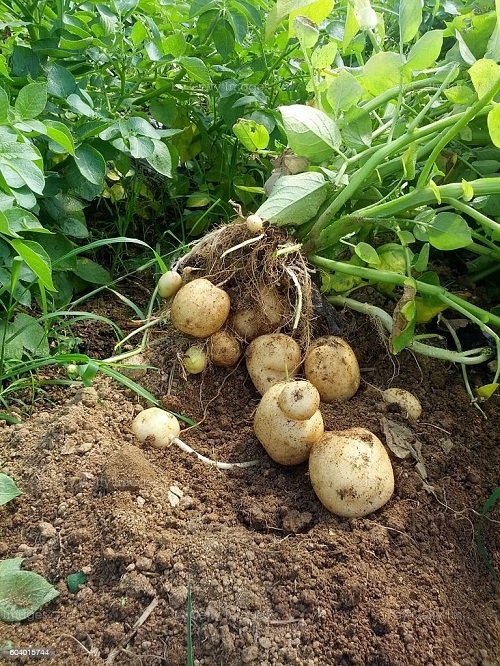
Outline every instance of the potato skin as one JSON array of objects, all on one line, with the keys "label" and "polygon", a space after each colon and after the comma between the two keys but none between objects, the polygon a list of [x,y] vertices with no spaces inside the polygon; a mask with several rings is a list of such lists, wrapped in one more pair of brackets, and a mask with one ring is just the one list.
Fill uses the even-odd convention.
[{"label": "potato skin", "polygon": [[241,356],[241,345],[235,336],[224,330],[220,330],[213,334],[209,340],[209,358],[214,365],[222,367],[232,367],[236,365]]},{"label": "potato skin", "polygon": [[315,340],[308,349],[304,362],[304,372],[306,379],[312,383],[318,389],[322,402],[331,403],[337,400],[342,401],[348,400],[357,392],[360,382],[360,372],[358,362],[353,350],[347,342],[338,336],[325,336]]},{"label": "potato skin", "polygon": [[186,284],[176,293],[171,306],[170,319],[174,327],[183,333],[199,338],[204,338],[208,337],[220,329],[228,317],[230,308],[230,297],[224,290],[217,287],[205,278],[198,278]]},{"label": "potato skin", "polygon": [[301,352],[298,343],[290,336],[280,333],[273,333],[257,337],[248,345],[246,353],[246,364],[248,372],[256,388],[262,395],[273,385],[288,378],[293,377],[297,374],[301,361]]},{"label": "potato skin", "polygon": [[291,420],[284,415],[278,404],[278,398],[283,388],[289,382],[279,382],[271,387],[263,396],[254,415],[254,432],[270,457],[275,461],[283,465],[295,465],[306,461],[313,445],[321,436],[325,430],[321,413],[318,409],[311,418],[300,421]]},{"label": "potato skin", "polygon": [[362,517],[379,509],[390,499],[394,490],[394,473],[387,451],[379,439],[371,432],[363,428],[352,428],[344,431],[325,432],[321,439],[313,445],[309,459],[309,475],[314,490],[321,502],[330,512],[343,517]]},{"label": "potato skin", "polygon": [[418,420],[422,413],[422,407],[418,399],[411,393],[402,388],[389,388],[382,392],[383,401],[388,405],[395,404],[400,408],[402,415],[410,420]]}]

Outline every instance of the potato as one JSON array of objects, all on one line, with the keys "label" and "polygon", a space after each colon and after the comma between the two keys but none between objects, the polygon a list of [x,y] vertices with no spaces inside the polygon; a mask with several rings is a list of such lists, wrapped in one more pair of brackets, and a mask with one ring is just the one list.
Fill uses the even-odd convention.
[{"label": "potato", "polygon": [[158,294],[163,298],[169,298],[175,295],[179,291],[182,286],[182,278],[180,274],[175,271],[167,271],[163,274],[162,274],[158,281]]},{"label": "potato", "polygon": [[283,325],[284,321],[285,309],[278,291],[274,287],[261,284],[257,288],[257,297],[258,301],[254,307],[244,308],[236,311],[232,318],[231,322],[233,330],[242,338],[248,342],[259,336],[277,331]]},{"label": "potato", "polygon": [[354,352],[347,342],[340,337],[332,336],[324,336],[314,341],[307,351],[304,363],[304,372],[306,379],[312,383],[318,389],[322,402],[329,403],[336,401],[345,401],[352,397],[359,388],[360,380],[360,372],[358,363]]},{"label": "potato", "polygon": [[220,330],[213,334],[209,340],[209,358],[214,365],[222,367],[231,367],[237,364],[242,352],[240,344],[236,337],[229,332],[224,330]]},{"label": "potato", "polygon": [[300,421],[310,419],[319,408],[320,404],[320,398],[319,393],[316,388],[310,382],[301,380],[287,382],[279,395],[277,400],[279,408],[287,418]]},{"label": "potato", "polygon": [[297,374],[301,361],[301,353],[297,342],[289,336],[279,333],[274,333],[257,337],[249,344],[246,353],[246,364],[248,372],[256,388],[262,395],[273,385],[288,378],[292,378]]},{"label": "potato", "polygon": [[421,417],[422,409],[420,402],[412,393],[400,388],[390,388],[382,392],[382,396],[385,403],[389,405],[394,404],[398,406],[403,416],[411,420],[417,420]]},{"label": "potato", "polygon": [[380,440],[370,431],[359,427],[341,431],[327,432],[313,445],[309,459],[309,472],[314,491],[324,506],[334,514],[345,517],[361,517],[379,509],[390,499],[394,490],[394,473],[388,454]]},{"label": "potato", "polygon": [[180,435],[180,426],[176,417],[172,414],[160,408],[154,407],[142,410],[134,419],[131,428],[133,433],[141,443],[149,444],[156,448],[166,448]]},{"label": "potato", "polygon": [[[262,397],[254,416],[254,432],[270,457],[275,461],[284,465],[293,465],[301,463],[307,460],[312,446],[321,436],[325,430],[321,413],[317,408],[310,418],[305,418],[298,420],[288,418],[279,407],[279,399],[284,389],[288,392],[288,398],[293,397],[295,384],[302,384],[306,382],[288,382],[284,381],[273,385]],[[292,389],[288,390],[291,385]],[[295,394],[299,395],[300,391]]]},{"label": "potato", "polygon": [[217,287],[205,278],[197,278],[186,284],[176,293],[171,306],[170,317],[173,326],[183,333],[199,338],[208,337],[217,331],[222,327],[228,316],[230,308],[230,299],[226,291]]}]

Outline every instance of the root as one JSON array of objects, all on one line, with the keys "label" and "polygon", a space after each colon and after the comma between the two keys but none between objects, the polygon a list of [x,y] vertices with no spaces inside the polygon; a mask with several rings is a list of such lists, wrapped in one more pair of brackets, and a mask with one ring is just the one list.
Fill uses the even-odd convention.
[{"label": "root", "polygon": [[255,460],[243,462],[227,463],[213,460],[201,454],[195,450],[189,445],[177,438],[174,438],[171,442],[183,451],[190,454],[194,454],[199,460],[208,465],[217,467],[215,468],[226,470],[236,468],[247,468],[258,465],[260,461],[259,460]]},{"label": "root", "polygon": [[[313,335],[314,313],[310,270],[298,244],[280,228],[268,226],[262,234],[255,236],[248,229],[245,223],[233,223],[218,228],[209,233],[192,246],[189,252],[178,260],[172,268],[187,275],[192,272],[197,277],[205,277],[218,286],[223,286],[230,296],[232,305],[232,312],[248,309],[262,315],[268,333],[279,331],[290,335],[295,338],[303,349],[307,348]],[[283,315],[279,325],[266,324],[265,305],[261,296],[263,287],[274,292],[283,308]]]}]

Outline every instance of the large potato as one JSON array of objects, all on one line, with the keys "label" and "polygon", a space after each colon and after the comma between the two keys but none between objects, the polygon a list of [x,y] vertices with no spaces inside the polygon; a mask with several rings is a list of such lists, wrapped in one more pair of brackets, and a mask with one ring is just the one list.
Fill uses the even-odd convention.
[{"label": "large potato", "polygon": [[318,389],[322,402],[331,403],[337,400],[345,401],[352,397],[359,388],[360,380],[360,372],[358,362],[353,350],[346,341],[339,337],[333,336],[324,336],[314,341],[308,350],[304,362],[304,372],[307,379]]},{"label": "large potato", "polygon": [[[307,460],[312,446],[320,438],[324,431],[324,426],[321,413],[317,408],[310,418],[298,420],[288,418],[283,412],[279,404],[280,395],[291,384],[302,384],[306,382],[285,382],[274,384],[262,397],[254,416],[254,432],[270,457],[277,462],[284,465],[293,465],[301,463]],[[286,403],[290,403],[290,399],[294,392],[288,392]],[[302,400],[302,394],[299,390],[296,394],[298,401]]]},{"label": "large potato", "polygon": [[247,349],[246,356],[246,364],[248,372],[256,388],[262,395],[272,386],[278,382],[294,377],[297,373],[301,362],[301,352],[298,344],[292,337],[279,333],[273,333],[260,336],[251,341]]},{"label": "large potato", "polygon": [[314,491],[324,506],[334,514],[345,517],[361,517],[379,509],[390,499],[394,490],[394,478],[393,469],[387,452],[380,440],[371,432],[362,428],[352,428],[344,431],[327,432],[313,445],[309,459],[309,472]]},{"label": "large potato", "polygon": [[197,278],[183,286],[176,294],[171,305],[170,318],[174,327],[183,333],[199,338],[208,337],[220,329],[228,317],[230,306],[230,298],[224,290],[215,286],[208,280],[204,278]]}]

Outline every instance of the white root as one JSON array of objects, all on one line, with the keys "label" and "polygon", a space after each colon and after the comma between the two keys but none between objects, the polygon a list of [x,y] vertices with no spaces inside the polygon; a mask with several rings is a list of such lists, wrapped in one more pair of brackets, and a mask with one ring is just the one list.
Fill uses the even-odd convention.
[{"label": "white root", "polygon": [[262,239],[266,235],[263,233],[258,236],[248,239],[232,247],[227,249],[220,255],[220,259],[222,259],[229,254],[237,250],[254,243]]},{"label": "white root", "polygon": [[302,295],[302,291],[300,283],[296,275],[293,270],[289,267],[285,265],[285,269],[292,279],[297,290],[297,304],[295,316],[293,326],[293,331],[297,328],[300,321],[302,310],[303,299]]},{"label": "white root", "polygon": [[260,460],[254,460],[245,462],[227,463],[213,460],[197,452],[189,445],[178,438],[173,438],[171,442],[183,451],[190,454],[194,454],[199,460],[208,465],[224,470],[236,468],[248,468],[259,464]]}]

